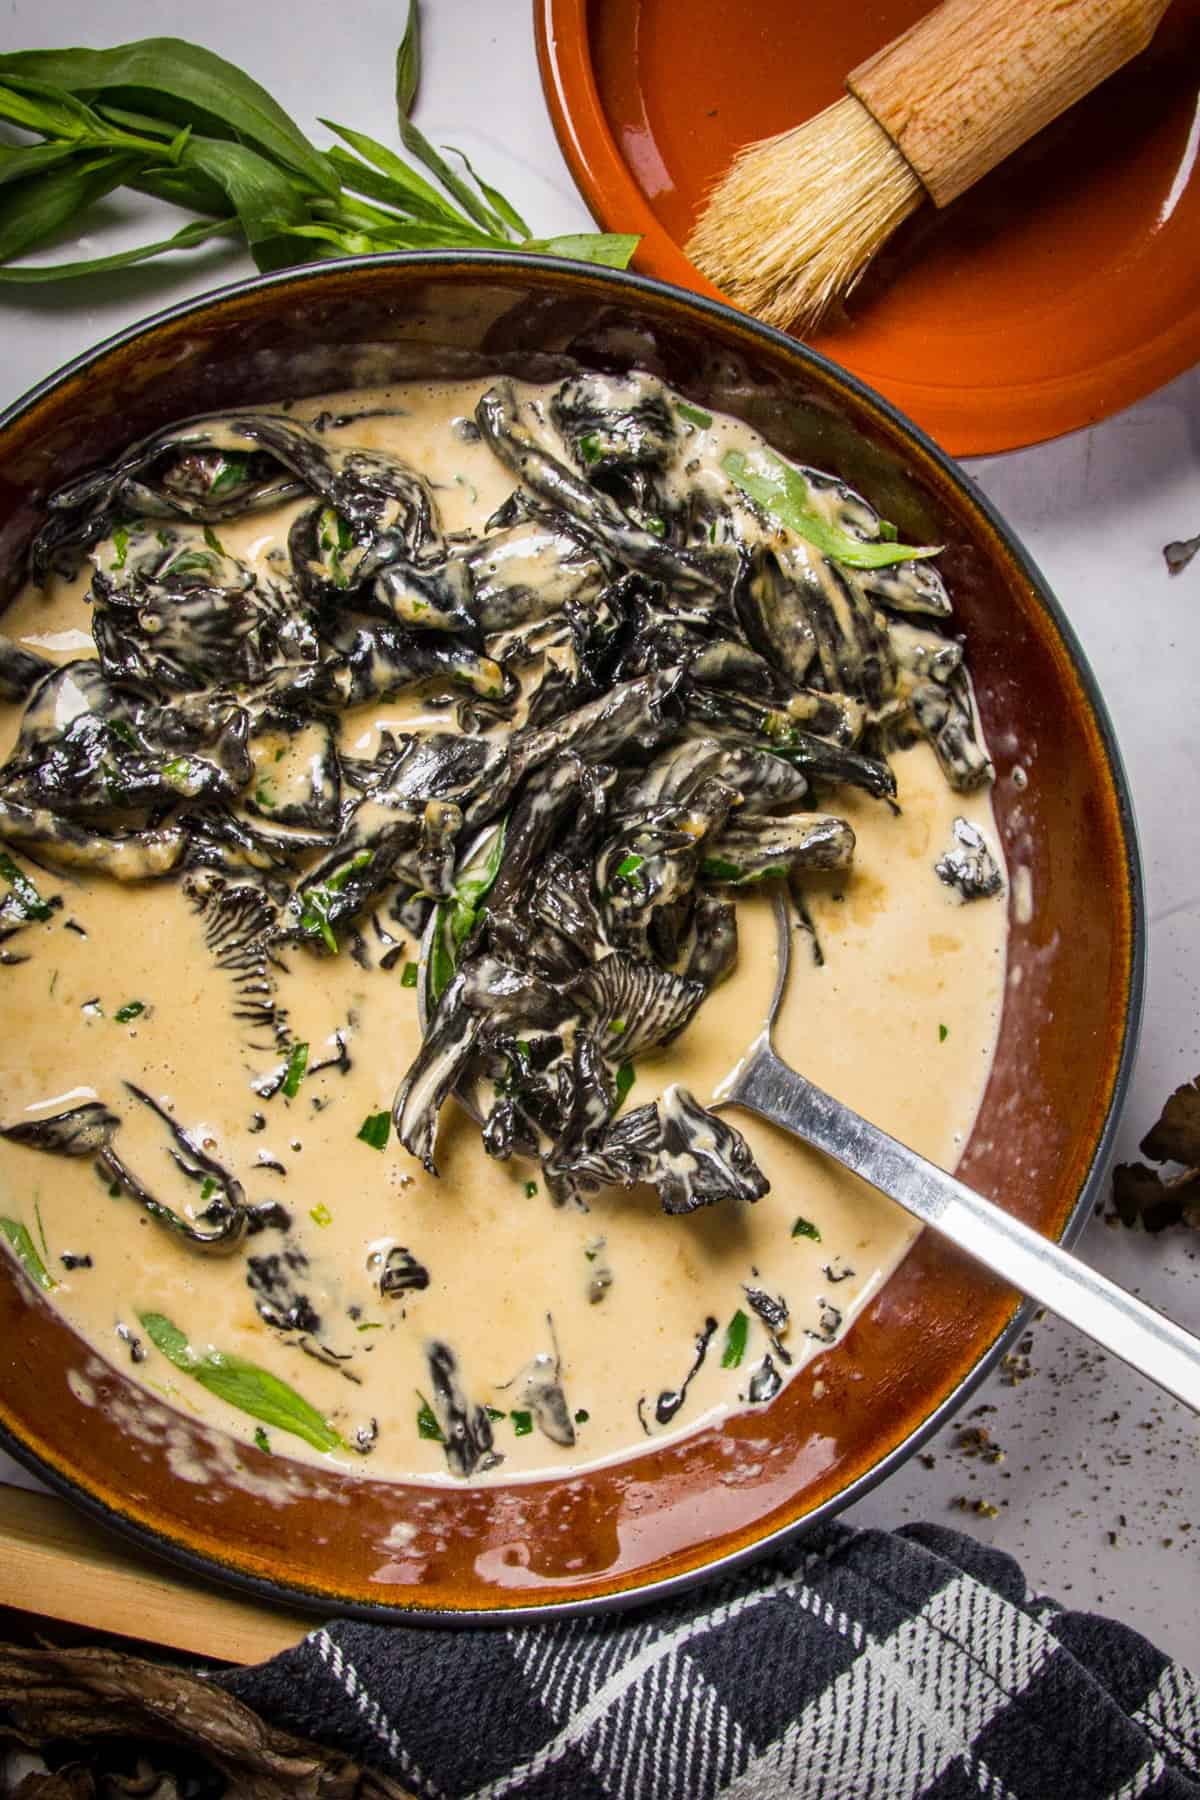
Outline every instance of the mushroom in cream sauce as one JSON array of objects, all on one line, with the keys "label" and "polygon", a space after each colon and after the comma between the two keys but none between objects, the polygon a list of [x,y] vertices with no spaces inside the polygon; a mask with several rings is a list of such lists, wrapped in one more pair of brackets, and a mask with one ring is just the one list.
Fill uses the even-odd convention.
[{"label": "mushroom in cream sauce", "polygon": [[7,1018],[0,1083],[0,1228],[26,1274],[96,1347],[172,1400],[276,1454],[327,1458],[398,1478],[499,1480],[606,1459],[768,1400],[840,1337],[907,1248],[915,1227],[890,1204],[762,1122],[711,1111],[708,1101],[763,1019],[775,972],[769,888],[786,882],[799,934],[781,1053],[925,1153],[952,1165],[970,1129],[993,1051],[1004,969],[1003,877],[973,696],[934,547],[906,546],[863,497],[637,371],[536,385],[505,378],[415,385],[195,420],[156,435],[56,495],[0,646],[0,944]]}]

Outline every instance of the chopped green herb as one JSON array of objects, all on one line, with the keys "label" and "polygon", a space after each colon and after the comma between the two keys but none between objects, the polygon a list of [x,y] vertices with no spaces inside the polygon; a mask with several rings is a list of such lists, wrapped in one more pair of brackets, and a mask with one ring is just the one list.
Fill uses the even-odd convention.
[{"label": "chopped green herb", "polygon": [[113,1016],[115,1022],[128,1023],[140,1016],[145,1010],[145,1003],[134,999],[117,1009]]},{"label": "chopped green herb", "polygon": [[246,479],[248,471],[248,460],[241,455],[225,453],[209,486],[209,498],[219,497],[237,487]]},{"label": "chopped green herb", "polygon": [[889,520],[881,518],[879,522],[879,531],[881,539],[890,543],[898,542],[899,534],[898,529],[894,523]]},{"label": "chopped green herb", "polygon": [[298,1042],[292,1047],[282,1085],[282,1092],[285,1098],[291,1099],[296,1096],[307,1065],[309,1046],[307,1042]]},{"label": "chopped green herb", "polygon": [[938,1030],[939,1042],[944,1042],[947,1038],[949,1034],[949,1028],[943,1023],[939,1023]]},{"label": "chopped green herb", "polygon": [[277,805],[277,801],[270,776],[264,773],[259,778],[256,785],[254,798],[256,805],[265,810],[271,810]]},{"label": "chopped green herb", "polygon": [[723,858],[710,857],[702,859],[701,872],[704,877],[715,880],[732,882],[740,879],[742,872],[737,865]]},{"label": "chopped green herb", "polygon": [[108,1186],[108,1196],[115,1199],[120,1198],[123,1191],[119,1183],[113,1182]]},{"label": "chopped green herb", "polygon": [[318,932],[332,954],[338,954],[338,946],[330,918],[335,897],[344,889],[352,874],[371,863],[374,853],[370,850],[363,850],[354,855],[348,863],[334,873],[325,883],[313,886],[305,893],[299,922],[304,930]]},{"label": "chopped green herb", "polygon": [[331,1451],[340,1447],[342,1441],[320,1412],[286,1383],[262,1368],[233,1354],[211,1349],[201,1354],[192,1348],[183,1332],[163,1315],[147,1311],[139,1315],[141,1324],[156,1347],[179,1369],[189,1374],[210,1391],[229,1404],[266,1424],[295,1435],[320,1451]]},{"label": "chopped green herb", "polygon": [[118,719],[107,721],[107,728],[111,735],[117,738],[127,746],[135,750],[140,750],[141,746],[135,733],[126,721]]},{"label": "chopped green herb", "polygon": [[743,452],[731,450],[722,458],[721,467],[738,488],[779,521],[831,559],[856,568],[879,568],[903,561],[930,557],[939,553],[941,546],[913,547],[883,540],[869,541],[857,538],[825,520],[810,504],[808,485],[800,472],[768,452],[760,453],[758,469],[752,469]]},{"label": "chopped green herb", "polygon": [[585,1247],[584,1252],[585,1258],[590,1262],[595,1260],[599,1253],[597,1249]]},{"label": "chopped green herb", "polygon": [[125,568],[129,539],[129,531],[124,525],[117,525],[112,534],[112,539],[116,553],[113,565],[114,570],[121,570]]},{"label": "chopped green herb", "polygon": [[205,1177],[201,1187],[200,1198],[202,1204],[207,1202],[218,1189],[219,1184],[212,1176]]},{"label": "chopped green herb", "polygon": [[220,541],[210,525],[205,525],[203,533],[205,544],[217,554],[224,557],[226,553]]},{"label": "chopped green herb", "polygon": [[640,854],[632,853],[622,859],[615,872],[616,878],[629,879],[635,875],[641,868],[645,859]]},{"label": "chopped green herb", "polygon": [[627,1028],[626,1020],[618,1018],[610,1021],[608,1029],[618,1036],[624,1034]]},{"label": "chopped green herb", "polygon": [[359,1323],[355,1329],[360,1333],[375,1330],[383,1328],[382,1323],[378,1322],[365,1321]]},{"label": "chopped green herb", "polygon": [[507,834],[507,817],[500,822],[482,864],[476,872],[462,875],[456,884],[454,901],[440,904],[429,957],[429,990],[431,999],[435,1005],[455,975],[458,949],[474,929],[485,898],[498,874]]},{"label": "chopped green herb", "polygon": [[495,1422],[501,1420],[506,1416],[504,1411],[490,1406],[485,1406],[485,1411],[489,1419]]},{"label": "chopped green herb", "polygon": [[794,1238],[805,1238],[820,1242],[821,1234],[818,1228],[810,1221],[800,1215],[794,1222],[790,1235]]},{"label": "chopped green herb", "polygon": [[190,773],[190,762],[185,756],[169,760],[163,767],[162,772],[164,777],[170,785],[177,787],[184,787],[188,784]]},{"label": "chopped green herb", "polygon": [[587,434],[580,439],[580,449],[584,462],[590,465],[600,460],[603,455],[603,448],[599,439],[595,434]]},{"label": "chopped green herb", "polygon": [[582,1424],[589,1422],[590,1415],[587,1410],[582,1408],[575,1411],[574,1418],[575,1423]]},{"label": "chopped green herb", "polygon": [[615,1084],[616,1096],[616,1106],[618,1110],[624,1102],[634,1083],[636,1076],[634,1065],[630,1062],[625,1062],[620,1065],[617,1071]]},{"label": "chopped green herb", "polygon": [[705,430],[711,427],[713,423],[713,417],[709,412],[683,401],[675,401],[675,408],[679,416],[699,429]]},{"label": "chopped green herb", "polygon": [[257,1448],[264,1453],[271,1454],[270,1440],[263,1426],[257,1426],[254,1433],[254,1441]]},{"label": "chopped green herb", "polygon": [[349,577],[343,566],[342,557],[353,548],[353,536],[350,524],[333,509],[327,508],[321,512],[318,529],[320,549],[328,553],[330,574],[335,586],[344,590],[349,584]]},{"label": "chopped green herb", "polygon": [[391,1119],[389,1111],[383,1110],[368,1116],[363,1122],[356,1137],[377,1151],[383,1151],[387,1145],[390,1129]]},{"label": "chopped green herb", "polygon": [[724,1346],[721,1362],[722,1368],[731,1368],[739,1366],[743,1359],[747,1342],[749,1321],[746,1313],[738,1308],[726,1329]]},{"label": "chopped green herb", "polygon": [[320,1202],[310,1210],[310,1216],[317,1226],[323,1228],[332,1223],[333,1215],[324,1202]]},{"label": "chopped green herb", "polygon": [[418,1397],[420,1404],[416,1417],[417,1430],[420,1438],[445,1443],[444,1435],[430,1404],[418,1391]]},{"label": "chopped green herb", "polygon": [[405,962],[400,978],[401,986],[408,988],[415,988],[418,983],[418,965],[414,962]]},{"label": "chopped green herb", "polygon": [[644,518],[643,523],[645,529],[654,536],[661,538],[666,536],[667,528],[665,520],[655,514]]},{"label": "chopped green herb", "polygon": [[526,1410],[513,1410],[510,1414],[513,1423],[514,1435],[519,1436],[529,1435],[533,1429],[533,1421],[531,1412]]},{"label": "chopped green herb", "polygon": [[0,851],[0,875],[10,886],[25,918],[31,920],[46,920],[51,917],[52,908],[42,897],[33,881],[15,862],[7,852]]},{"label": "chopped green herb", "polygon": [[538,1183],[534,1180],[527,1180],[524,1184],[524,1191],[527,1198],[533,1198],[537,1196],[538,1192]]}]

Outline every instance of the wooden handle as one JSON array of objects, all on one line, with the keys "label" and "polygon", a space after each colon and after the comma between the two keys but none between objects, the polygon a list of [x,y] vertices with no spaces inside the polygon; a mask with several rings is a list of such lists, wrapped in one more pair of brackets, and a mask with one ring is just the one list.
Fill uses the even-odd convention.
[{"label": "wooden handle", "polygon": [[242,1663],[259,1661],[295,1644],[319,1622],[309,1617],[208,1587],[149,1558],[92,1523],[77,1510],[51,1495],[0,1484],[0,1605],[218,1659]]},{"label": "wooden handle", "polygon": [[939,207],[947,204],[1149,44],[1169,0],[945,0],[942,5],[852,72],[845,85],[885,130]]}]

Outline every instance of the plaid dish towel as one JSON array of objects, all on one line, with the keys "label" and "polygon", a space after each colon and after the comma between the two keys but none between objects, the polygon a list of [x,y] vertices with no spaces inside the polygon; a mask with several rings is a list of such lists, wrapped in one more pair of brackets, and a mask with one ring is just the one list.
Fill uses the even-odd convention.
[{"label": "plaid dish towel", "polygon": [[270,1721],[383,1769],[424,1800],[772,1800],[978,1800],[1200,1800],[1200,1683],[1127,1627],[1032,1596],[1014,1559],[944,1528],[918,1524],[893,1533],[830,1526],[736,1576],[642,1611],[504,1628],[443,1632],[345,1622],[330,1624],[266,1665],[221,1676],[221,1683]]}]

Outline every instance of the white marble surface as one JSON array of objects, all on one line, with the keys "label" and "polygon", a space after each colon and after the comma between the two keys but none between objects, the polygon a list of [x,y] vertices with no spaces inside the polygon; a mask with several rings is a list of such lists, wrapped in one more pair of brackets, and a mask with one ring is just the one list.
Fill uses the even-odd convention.
[{"label": "white marble surface", "polygon": [[[1086,432],[1026,451],[972,461],[970,471],[1034,554],[1070,616],[1105,692],[1128,768],[1142,836],[1151,923],[1147,1016],[1117,1155],[1129,1158],[1171,1086],[1200,1073],[1200,712],[1195,701],[1200,655],[1200,562],[1169,578],[1160,551],[1166,541],[1200,532],[1200,371],[1194,371],[1132,409]],[[1033,1328],[1027,1378],[1013,1387],[997,1372],[977,1394],[961,1420],[854,1510],[857,1521],[892,1525],[919,1517],[958,1526],[1020,1556],[1032,1584],[1079,1608],[1099,1608],[1132,1624],[1194,1667],[1200,1666],[1200,1425],[1182,1408],[1048,1318]],[[197,35],[259,76],[321,144],[320,113],[392,141],[391,62],[403,8],[366,0],[333,16],[316,0],[212,1],[200,12],[182,0],[2,0],[0,50],[120,40],[151,34]],[[539,87],[526,0],[426,0],[426,72],[418,117],[429,136],[460,145],[524,211],[538,233],[586,228],[588,220],[555,143]],[[211,250],[81,287],[4,292],[0,299],[0,405],[109,332],[179,298],[251,271],[247,258]],[[1094,1219],[1080,1246],[1084,1256],[1195,1330],[1200,1330],[1200,1242],[1181,1231],[1155,1239],[1111,1229]],[[986,1426],[1003,1461],[968,1455],[960,1440],[964,1426]],[[106,241],[137,242],[162,233],[143,216]],[[958,1509],[962,1497],[997,1509],[994,1517]],[[0,1457],[0,1477],[28,1479]]]}]

